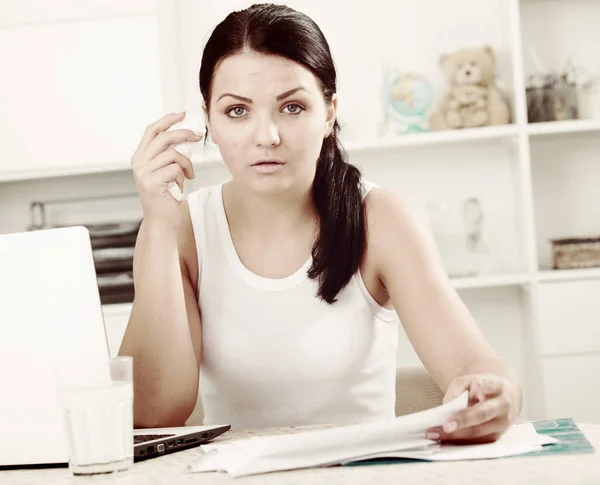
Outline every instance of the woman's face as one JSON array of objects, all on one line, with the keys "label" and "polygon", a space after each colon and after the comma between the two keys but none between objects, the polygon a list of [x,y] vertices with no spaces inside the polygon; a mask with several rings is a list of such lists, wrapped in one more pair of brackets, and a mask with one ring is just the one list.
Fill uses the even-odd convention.
[{"label": "woman's face", "polygon": [[213,78],[211,101],[208,111],[209,131],[235,181],[254,191],[273,193],[280,193],[292,188],[305,189],[311,186],[314,179],[316,164],[324,139],[331,131],[335,118],[336,100],[329,107],[325,101],[316,77],[305,67],[281,57],[261,55],[254,52],[246,52],[226,58],[218,67]]}]

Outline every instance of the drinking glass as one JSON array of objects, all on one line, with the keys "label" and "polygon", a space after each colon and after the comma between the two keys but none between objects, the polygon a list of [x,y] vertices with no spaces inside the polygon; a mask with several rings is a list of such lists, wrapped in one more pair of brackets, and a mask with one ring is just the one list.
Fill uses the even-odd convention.
[{"label": "drinking glass", "polygon": [[106,357],[106,358],[83,362],[71,362],[61,363],[57,369],[59,399],[62,407],[69,454],[69,467],[74,475],[88,475],[128,470],[133,462],[133,369],[131,357]]}]

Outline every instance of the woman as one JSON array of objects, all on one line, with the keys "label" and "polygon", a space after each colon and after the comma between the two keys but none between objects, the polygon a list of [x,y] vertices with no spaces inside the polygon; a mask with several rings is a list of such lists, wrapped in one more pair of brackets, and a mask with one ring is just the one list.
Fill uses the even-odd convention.
[{"label": "woman", "polygon": [[493,352],[447,278],[429,233],[425,232],[402,199],[363,180],[358,169],[347,163],[338,140],[336,73],[327,41],[313,20],[285,6],[256,5],[232,14],[215,28],[204,50],[200,72],[200,88],[205,104],[207,128],[233,178],[230,182],[192,193],[186,202],[177,202],[166,192],[169,181],[195,177],[191,162],[171,147],[182,142],[198,142],[203,137],[188,130],[164,131],[184,117],[173,113],[149,125],[131,161],[145,216],[135,250],[135,301],[120,353],[135,357],[135,422],[139,427],[182,426],[195,406],[200,377],[206,424],[228,422],[235,428],[322,423],[345,423],[394,418],[395,362],[399,319],[423,363],[450,400],[468,389],[470,406],[427,435],[434,440],[494,441],[516,420],[521,408],[521,388],[514,371]]}]

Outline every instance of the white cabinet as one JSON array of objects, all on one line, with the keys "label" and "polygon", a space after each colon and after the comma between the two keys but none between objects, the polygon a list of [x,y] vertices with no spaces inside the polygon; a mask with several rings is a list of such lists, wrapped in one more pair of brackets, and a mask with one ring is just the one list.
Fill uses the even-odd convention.
[{"label": "white cabinet", "polygon": [[131,312],[132,304],[116,304],[114,305],[104,305],[102,309],[103,312],[106,335],[111,356],[117,356],[128,322]]},{"label": "white cabinet", "polygon": [[599,424],[600,420],[600,353],[574,356],[560,356],[544,359],[543,365],[544,381],[544,389],[546,401],[546,414],[550,417],[556,418],[563,417],[571,417],[576,421]]},{"label": "white cabinet", "polygon": [[570,417],[581,422],[600,423],[600,280],[541,283],[538,294],[540,311],[539,318],[540,351],[542,359],[543,389],[546,405],[546,415],[550,417]]},{"label": "white cabinet", "polygon": [[549,356],[588,353],[600,353],[600,280],[563,282],[541,284],[539,290],[539,298],[540,346],[542,355]]},{"label": "white cabinet", "polygon": [[151,0],[138,0],[130,2],[79,2],[64,0],[26,2],[27,10],[18,2],[4,2],[0,8],[0,62],[2,69],[0,80],[0,151],[0,180],[27,178],[90,171],[90,167],[105,168],[126,168],[146,125],[163,114],[164,106],[161,58],[166,57],[159,48],[160,18],[156,4]]}]

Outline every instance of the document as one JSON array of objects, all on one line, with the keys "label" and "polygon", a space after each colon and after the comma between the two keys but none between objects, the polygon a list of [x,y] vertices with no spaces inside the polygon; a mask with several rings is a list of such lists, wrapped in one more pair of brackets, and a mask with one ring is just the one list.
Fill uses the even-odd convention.
[{"label": "document", "polygon": [[471,445],[440,444],[425,446],[421,448],[417,448],[371,455],[343,462],[347,463],[376,458],[405,458],[432,461],[453,461],[500,458],[519,455],[541,450],[544,445],[555,443],[559,441],[554,438],[538,434],[531,423],[514,425],[505,432],[496,442],[490,443]]},{"label": "document", "polygon": [[255,437],[230,443],[202,445],[204,454],[189,465],[189,472],[225,472],[234,477],[277,471],[337,465],[372,458],[412,458],[428,460],[455,460],[499,457],[539,450],[542,445],[555,440],[537,435],[532,425],[528,427],[514,427],[501,439],[491,445],[457,446],[443,445],[425,438],[426,430],[432,427],[441,426],[445,420],[468,406],[468,390],[452,401],[428,410],[399,417],[393,420],[302,432],[292,435]]}]

